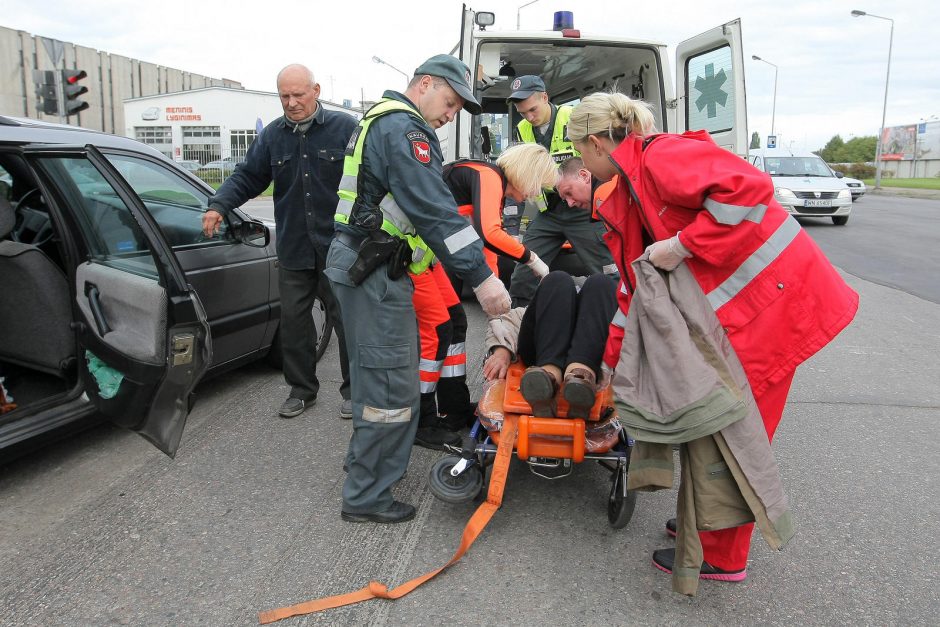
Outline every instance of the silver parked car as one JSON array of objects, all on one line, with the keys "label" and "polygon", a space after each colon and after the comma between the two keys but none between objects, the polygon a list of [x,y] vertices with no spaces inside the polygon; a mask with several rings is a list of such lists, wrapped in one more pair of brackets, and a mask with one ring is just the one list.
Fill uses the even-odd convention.
[{"label": "silver parked car", "polygon": [[795,153],[783,148],[754,150],[749,153],[751,163],[771,176],[775,189],[775,197],[785,210],[796,216],[805,217],[830,217],[835,225],[847,225],[851,211],[852,196],[848,186],[829,167],[819,156],[811,153]]}]

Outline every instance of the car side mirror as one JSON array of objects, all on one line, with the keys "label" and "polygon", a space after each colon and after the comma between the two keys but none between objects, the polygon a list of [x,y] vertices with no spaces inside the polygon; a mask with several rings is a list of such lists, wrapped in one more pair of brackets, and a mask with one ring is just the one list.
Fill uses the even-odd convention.
[{"label": "car side mirror", "polygon": [[262,222],[253,220],[245,220],[239,227],[239,231],[238,240],[242,243],[249,246],[261,248],[266,247],[270,241],[270,230]]},{"label": "car side mirror", "polygon": [[844,173],[843,173],[839,171],[835,171],[835,176],[840,179],[844,177]]}]

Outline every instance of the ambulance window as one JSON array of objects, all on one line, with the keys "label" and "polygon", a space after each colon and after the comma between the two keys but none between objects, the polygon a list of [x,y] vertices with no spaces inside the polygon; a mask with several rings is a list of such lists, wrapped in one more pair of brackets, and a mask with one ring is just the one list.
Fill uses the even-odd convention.
[{"label": "ambulance window", "polygon": [[726,45],[688,58],[686,67],[687,119],[687,129],[703,129],[711,133],[727,131],[733,129],[735,117],[735,90],[732,72],[732,54],[731,47]]}]

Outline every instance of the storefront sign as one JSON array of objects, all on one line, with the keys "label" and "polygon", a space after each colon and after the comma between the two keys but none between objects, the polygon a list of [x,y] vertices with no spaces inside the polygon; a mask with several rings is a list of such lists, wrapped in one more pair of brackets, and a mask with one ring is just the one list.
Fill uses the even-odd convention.
[{"label": "storefront sign", "polygon": [[165,112],[167,121],[201,121],[202,119],[201,114],[193,114],[193,107],[166,107]]}]

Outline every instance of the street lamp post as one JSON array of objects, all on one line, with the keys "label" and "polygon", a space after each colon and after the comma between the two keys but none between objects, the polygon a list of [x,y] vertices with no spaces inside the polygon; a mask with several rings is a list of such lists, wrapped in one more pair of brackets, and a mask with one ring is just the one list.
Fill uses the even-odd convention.
[{"label": "street lamp post", "polygon": [[411,77],[408,74],[387,62],[383,60],[376,56],[371,57],[374,63],[386,65],[396,71],[402,74],[406,79],[406,81],[410,81]]},{"label": "street lamp post", "polygon": [[892,18],[876,15],[857,10],[852,10],[850,14],[854,17],[866,16],[889,21],[891,23],[889,39],[889,46],[884,99],[882,121],[877,143],[876,156],[876,170],[875,189],[880,189],[881,176],[882,172],[882,162],[881,157],[883,150],[883,140],[885,125],[888,90],[890,75],[890,69],[893,40],[893,30],[894,22]]},{"label": "street lamp post", "polygon": [[770,135],[774,135],[775,109],[776,98],[777,88],[777,84],[778,66],[756,55],[752,55],[752,59],[764,62],[774,67],[775,71],[774,80],[774,86],[772,110],[772,116],[771,131]]},{"label": "street lamp post", "polygon": [[520,30],[521,20],[521,9],[525,7],[535,3],[540,0],[532,0],[522,5],[517,8],[517,30]]}]

